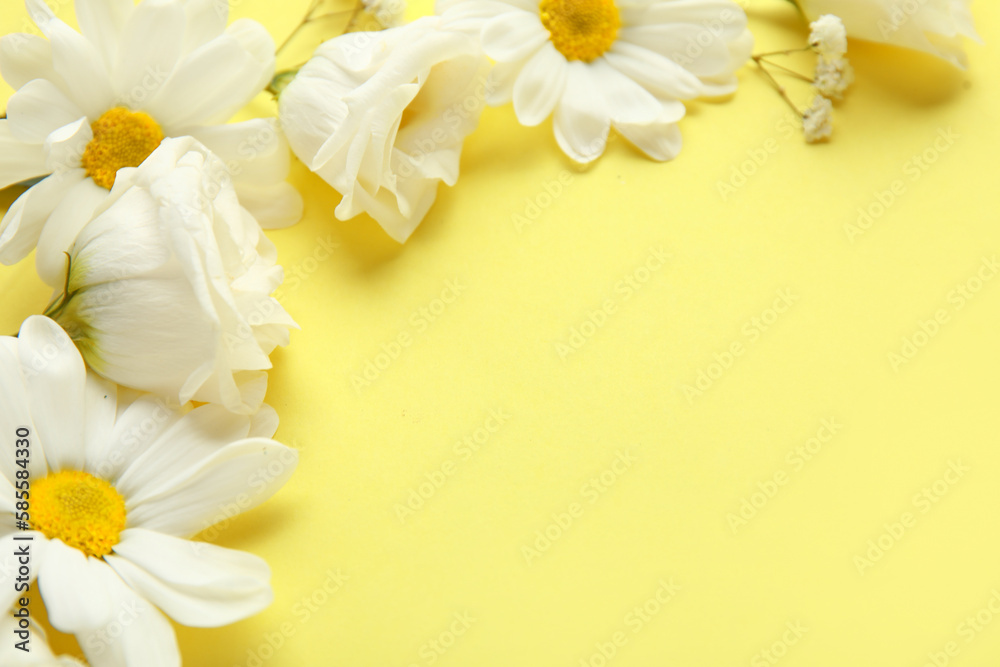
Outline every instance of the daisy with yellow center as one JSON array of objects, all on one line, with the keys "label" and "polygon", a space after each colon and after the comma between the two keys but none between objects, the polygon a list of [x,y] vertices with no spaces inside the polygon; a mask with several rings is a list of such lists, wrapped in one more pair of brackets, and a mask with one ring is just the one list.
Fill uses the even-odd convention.
[{"label": "daisy with yellow center", "polygon": [[[0,337],[0,421],[27,431],[29,457],[19,466],[10,450],[0,461],[0,517],[0,609],[10,609],[21,594],[14,581],[25,574],[19,554],[29,548],[28,580],[40,593],[53,628],[76,635],[91,665],[161,667],[181,664],[176,639],[166,615],[187,626],[212,627],[233,623],[260,611],[272,601],[269,566],[256,556],[187,539],[224,518],[221,507],[252,508],[270,497],[287,481],[297,464],[296,452],[270,439],[277,427],[277,416],[266,406],[254,417],[236,415],[214,404],[178,412],[150,395],[120,402],[116,386],[88,372],[73,342],[52,320],[37,315],[26,320],[17,338]],[[28,525],[19,525],[13,487],[29,481]],[[129,623],[120,623],[122,609],[130,610]]]},{"label": "daisy with yellow center", "polygon": [[302,215],[302,198],[285,180],[291,163],[287,145],[272,118],[229,124],[225,122],[266,87],[274,72],[274,43],[262,25],[244,18],[228,25],[228,3],[175,0],[77,0],[75,4],[80,33],[55,16],[44,0],[26,0],[27,10],[45,37],[16,33],[0,37],[0,72],[15,92],[7,104],[7,119],[0,119],[0,188],[41,178],[11,206],[0,223],[0,264],[15,264],[37,247],[36,264],[41,278],[55,288],[64,283],[65,252],[113,186],[119,169],[138,167],[166,137],[194,137],[220,157],[227,166],[241,205],[250,210],[265,229],[293,225]]},{"label": "daisy with yellow center", "polygon": [[744,11],[730,0],[493,0],[438,0],[436,9],[448,26],[480,36],[486,54],[496,62],[487,99],[492,106],[511,102],[521,124],[534,127],[552,115],[556,139],[565,153],[579,163],[588,163],[602,155],[612,128],[653,159],[667,160],[677,156],[682,143],[677,123],[685,114],[684,100],[730,94],[736,90],[735,71],[748,60],[753,46]]}]

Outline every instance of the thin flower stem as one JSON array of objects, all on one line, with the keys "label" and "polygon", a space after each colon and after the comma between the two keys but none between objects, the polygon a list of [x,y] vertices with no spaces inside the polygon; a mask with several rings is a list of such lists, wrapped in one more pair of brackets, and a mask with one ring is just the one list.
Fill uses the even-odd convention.
[{"label": "thin flower stem", "polygon": [[803,115],[802,113],[787,94],[786,90],[764,66],[761,59],[761,56],[752,56],[753,59],[760,69],[761,72],[768,78],[780,95],[794,112],[799,116]]},{"label": "thin flower stem", "polygon": [[276,50],[276,55],[279,55],[301,31],[305,27],[311,23],[325,19],[350,14],[348,25],[355,20],[360,8],[364,5],[359,3],[352,8],[328,13],[317,16],[314,15],[321,5],[323,0],[315,0],[306,16],[300,24],[294,29],[280,46]]},{"label": "thin flower stem", "polygon": [[756,57],[762,62],[781,70],[790,75],[810,83],[814,82],[815,80],[797,71],[767,59],[761,56]]},{"label": "thin flower stem", "polygon": [[754,59],[780,55],[790,55],[805,52],[812,50],[810,46],[809,46],[799,48],[782,50],[757,54],[753,56]]}]

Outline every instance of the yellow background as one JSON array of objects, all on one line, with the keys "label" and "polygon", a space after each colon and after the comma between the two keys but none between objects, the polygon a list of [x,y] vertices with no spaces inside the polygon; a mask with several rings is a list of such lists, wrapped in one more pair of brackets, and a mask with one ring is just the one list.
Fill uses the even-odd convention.
[{"label": "yellow background", "polygon": [[[690,104],[679,160],[655,164],[620,140],[589,170],[577,170],[558,150],[549,124],[522,129],[509,107],[489,110],[465,149],[459,186],[441,190],[436,204],[408,244],[397,246],[367,217],[341,223],[332,215],[339,196],[297,163],[292,178],[306,199],[307,218],[291,230],[272,233],[289,278],[279,297],[303,328],[274,356],[269,399],[282,417],[277,438],[302,450],[301,467],[278,497],[213,534],[216,543],[261,554],[272,565],[275,602],[266,612],[228,628],[178,630],[186,666],[264,665],[374,667],[453,666],[601,666],[601,646],[625,638],[607,665],[756,666],[925,665],[929,653],[960,667],[998,664],[1000,621],[987,606],[1000,584],[1000,449],[998,445],[1000,278],[990,280],[960,309],[954,289],[975,279],[984,259],[1000,256],[1000,188],[998,184],[1000,5],[979,0],[973,9],[986,46],[969,43],[971,69],[962,73],[930,57],[858,42],[849,46],[858,81],[838,109],[832,142],[811,147],[785,129],[788,110],[758,73],[747,67],[732,101]],[[0,271],[0,332],[13,333],[25,316],[42,311],[48,297],[29,261]],[[791,6],[779,0],[754,0],[749,12],[760,50],[803,45],[806,32]],[[232,14],[259,19],[280,42],[292,29],[307,1],[242,0]],[[941,309],[947,320],[911,360],[894,370],[889,358]],[[417,512],[400,521],[397,505],[444,466],[452,472]],[[530,563],[522,550],[575,502],[578,517]],[[455,443],[483,426],[492,409],[510,417],[467,461]],[[899,180],[902,194],[853,242],[846,229]],[[368,387],[351,384],[378,355],[403,333],[412,339]],[[843,427],[800,469],[794,452],[815,436],[826,418]],[[0,33],[22,29],[27,13],[11,0],[0,11]],[[475,619],[442,655],[429,642],[448,642],[455,613]],[[861,574],[857,562],[879,538],[892,547]],[[685,393],[702,371],[720,377],[690,402]],[[744,498],[761,506],[745,525],[731,526]],[[797,300],[775,319],[768,311],[781,289]],[[579,350],[560,356],[575,327],[591,334]],[[660,270],[643,272],[651,247],[671,255]],[[681,589],[664,605],[647,602],[671,579]],[[450,305],[436,303],[450,279],[466,287]],[[736,342],[742,351],[724,371],[712,363]],[[608,299],[614,311],[596,328],[584,324]],[[595,499],[587,481],[602,474],[615,481]],[[636,631],[635,606],[662,608]],[[752,173],[735,192],[719,193],[735,172]],[[884,533],[905,513],[913,515],[898,540]],[[609,473],[619,452],[635,460],[622,474]],[[272,114],[273,106],[263,95],[247,114]],[[303,54],[322,34],[308,31],[297,49]],[[804,105],[809,89],[791,82],[791,95]],[[915,173],[913,157],[925,154],[936,161]],[[649,279],[626,297],[624,278]],[[943,483],[951,461],[969,470]],[[440,313],[425,328],[421,308]],[[918,498],[926,486],[937,503]]]}]

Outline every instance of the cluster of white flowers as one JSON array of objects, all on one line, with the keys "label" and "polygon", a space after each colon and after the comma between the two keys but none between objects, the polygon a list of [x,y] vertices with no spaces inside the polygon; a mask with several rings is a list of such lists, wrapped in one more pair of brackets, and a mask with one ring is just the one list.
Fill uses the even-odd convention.
[{"label": "cluster of white flowers", "polygon": [[854,79],[853,69],[845,56],[848,46],[846,29],[842,20],[837,15],[823,14],[810,24],[809,46],[818,54],[813,84],[817,94],[811,105],[803,114],[803,126],[806,142],[813,143],[828,139],[832,135],[833,125],[833,108],[832,99],[840,100]]},{"label": "cluster of white flowers", "polygon": [[[0,444],[0,611],[25,605],[13,578],[38,587],[52,627],[76,636],[91,666],[177,666],[182,661],[168,616],[182,624],[205,627],[229,624],[263,610],[272,601],[269,567],[258,557],[187,539],[219,521],[219,506],[250,508],[269,498],[287,481],[297,465],[297,452],[272,440],[278,424],[276,412],[264,403],[271,350],[287,343],[294,322],[272,295],[284,279],[275,248],[261,229],[294,225],[304,211],[300,195],[285,179],[291,163],[286,140],[274,118],[226,122],[267,86],[275,72],[275,46],[264,26],[246,19],[228,24],[227,3],[174,0],[76,0],[79,32],[60,20],[42,0],[27,0],[27,9],[44,36],[12,34],[0,38],[0,73],[15,90],[0,126],[0,189],[19,182],[30,185],[0,221],[0,263],[15,264],[34,251],[38,275],[55,290],[47,311],[24,322],[17,337],[0,337],[0,427],[18,439]],[[78,664],[73,658],[53,656],[27,617],[7,615],[0,664]],[[30,539],[32,558],[27,571],[15,554]],[[136,611],[128,625],[116,622],[122,607]],[[11,649],[10,637],[23,637],[24,643]]]},{"label": "cluster of white flowers", "polygon": [[[24,321],[18,337],[0,337],[0,432],[18,434],[15,442],[0,441],[0,611],[21,605],[14,584],[17,539],[31,538],[36,556],[21,579],[36,582],[53,628],[76,635],[91,666],[175,667],[181,660],[169,617],[182,624],[207,628],[231,623],[262,610],[272,599],[268,567],[260,558],[188,539],[218,520],[219,506],[253,507],[271,497],[291,476],[298,453],[274,441],[278,416],[264,401],[272,350],[288,344],[295,322],[272,295],[284,280],[275,249],[262,230],[291,226],[303,215],[303,200],[288,182],[289,149],[343,196],[334,214],[344,220],[366,212],[396,241],[405,242],[432,208],[439,185],[457,183],[463,144],[477,126],[485,106],[511,104],[521,125],[536,126],[551,118],[555,140],[569,159],[585,165],[602,156],[613,130],[653,160],[672,160],[681,150],[680,122],[690,99],[731,95],[737,88],[736,72],[751,56],[762,69],[772,54],[753,55],[746,13],[732,0],[438,0],[436,15],[404,24],[405,0],[358,0],[345,33],[323,44],[304,66],[275,74],[276,48],[264,26],[245,18],[228,25],[228,3],[214,0],[74,0],[79,32],[58,18],[43,0],[25,0],[43,36],[16,33],[0,38],[0,74],[15,90],[0,125],[0,186],[29,185],[0,221],[0,263],[15,264],[34,252],[37,274],[55,290],[46,311]],[[871,39],[853,0],[798,0],[812,22],[808,48],[819,54],[813,78],[779,67],[812,83],[816,97],[801,116],[807,142],[831,137],[833,105],[855,78],[846,55],[848,33]],[[975,36],[965,0],[926,0],[911,17],[894,17],[891,40],[963,63],[955,51],[959,35]],[[227,122],[264,89],[278,97],[280,118]],[[80,664],[37,644],[32,659],[0,646],[2,665]],[[135,619],[115,634],[106,631],[121,606],[137,610]],[[0,625],[7,635],[37,630],[28,619],[7,617]],[[324,17],[316,0],[298,28]],[[787,102],[798,110],[771,73],[767,73]]]}]

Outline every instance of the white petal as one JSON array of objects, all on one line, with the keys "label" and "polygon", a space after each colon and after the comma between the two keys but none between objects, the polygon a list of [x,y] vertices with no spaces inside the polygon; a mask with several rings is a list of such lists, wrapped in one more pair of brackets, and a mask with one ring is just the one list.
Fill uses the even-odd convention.
[{"label": "white petal", "polygon": [[50,286],[57,288],[65,284],[67,264],[67,254],[80,231],[92,218],[95,211],[108,196],[108,192],[88,177],[68,190],[50,216],[38,240],[35,261],[39,277]]},{"label": "white petal", "polygon": [[43,445],[48,463],[52,470],[71,469],[82,469],[84,462],[84,403],[86,375],[83,360],[69,336],[50,319],[40,316],[32,316],[23,323],[20,330],[18,345],[19,360],[25,380],[26,393],[38,439]]},{"label": "white petal", "polygon": [[106,447],[114,432],[117,407],[117,386],[93,373],[88,373],[85,388],[85,411],[84,456],[87,468],[100,463],[100,459],[92,459],[91,455]]},{"label": "white petal", "polygon": [[275,409],[271,406],[263,403],[257,413],[253,416],[248,437],[253,438],[263,438],[268,439],[273,438],[279,424],[279,418]]},{"label": "white petal", "polygon": [[[13,490],[10,484],[16,481],[16,472],[20,469],[16,461],[28,458],[29,462],[27,469],[31,479],[40,479],[47,475],[48,471],[41,442],[36,436],[25,389],[25,383],[17,353],[17,339],[5,338],[13,344],[0,345],[0,404],[3,408],[0,412],[0,428],[11,436],[0,440],[0,472],[4,478],[3,491],[10,493],[5,498],[5,505],[0,511],[13,511]],[[19,446],[13,436],[22,428],[28,429],[28,443],[29,457],[17,457],[17,449],[24,449],[23,444]]]},{"label": "white petal", "polygon": [[52,62],[52,51],[50,41],[37,35],[15,33],[0,37],[0,72],[9,85],[16,90],[35,79],[47,79],[61,85],[61,78],[55,72]]},{"label": "white petal", "polygon": [[487,55],[499,63],[516,61],[525,59],[549,39],[548,33],[542,25],[539,16],[517,10],[501,14],[488,22],[483,29],[482,36],[483,48]]},{"label": "white petal", "polygon": [[227,517],[222,513],[226,507],[241,499],[236,505],[244,512],[270,498],[289,479],[297,464],[298,456],[296,451],[268,439],[251,438],[230,444],[173,480],[170,488],[130,509],[129,518],[130,525],[177,536],[190,536]]},{"label": "white petal", "polygon": [[82,33],[101,52],[105,67],[110,71],[116,61],[119,40],[123,29],[134,7],[133,0],[75,0],[76,17]]},{"label": "white petal", "polygon": [[117,416],[112,433],[103,439],[92,440],[88,439],[86,443],[86,470],[117,485],[117,481],[122,471],[151,446],[174,424],[181,418],[182,413],[169,407],[162,398],[148,394],[141,396],[131,403]]},{"label": "white petal", "polygon": [[[619,32],[618,40],[646,48],[675,61],[688,71],[697,75],[715,75],[727,68],[730,61],[727,43],[720,35],[685,24],[653,24],[622,28]],[[692,29],[695,36],[702,34],[707,35],[712,38],[697,44],[693,41]]]},{"label": "white petal", "polygon": [[531,57],[518,77],[513,89],[513,101],[515,112],[521,125],[530,126],[538,125],[550,115],[563,92],[567,76],[567,60],[550,44],[545,44]]},{"label": "white petal", "polygon": [[88,557],[77,549],[64,544],[55,538],[48,543],[43,559],[39,561],[38,571],[39,589],[44,600],[50,623],[60,632],[75,633],[94,629],[108,622],[113,614],[112,600],[102,581],[102,576],[95,570],[108,567],[102,560]]},{"label": "white petal", "polygon": [[50,173],[46,168],[45,152],[42,146],[34,143],[26,143],[12,136],[8,120],[0,120],[0,190],[13,184]]},{"label": "white petal", "polygon": [[[29,570],[28,583],[34,582],[40,570],[40,564],[45,557],[49,542],[42,533],[35,531],[20,531],[0,536],[0,608],[7,610],[11,608],[15,601],[21,594],[15,590],[16,579],[19,575],[18,571],[21,564],[16,553],[27,545],[31,557],[28,564]],[[30,536],[30,541],[26,540]]]},{"label": "white petal", "polygon": [[287,179],[290,167],[290,154],[288,145],[275,120],[268,118],[221,125],[187,128],[184,133],[193,137],[202,143],[225,163],[233,178],[234,184],[263,185],[268,186]]},{"label": "white petal", "polygon": [[184,7],[186,18],[186,24],[184,38],[183,53],[187,54],[222,34],[228,22],[229,10],[229,2],[217,0],[185,0]]},{"label": "white petal", "polygon": [[226,33],[202,46],[181,60],[172,76],[149,103],[149,110],[164,126],[166,134],[176,135],[174,130],[191,126],[223,123],[261,91],[273,72],[273,50],[265,63],[258,59],[262,54],[248,48],[258,49],[260,44],[270,39],[263,27],[250,21],[232,24]]},{"label": "white petal", "polygon": [[268,186],[255,186],[251,184],[235,183],[235,188],[241,204],[254,216],[263,229],[273,230],[286,228],[294,225],[301,220],[304,212],[304,202],[300,193],[290,183],[283,182]]},{"label": "white petal", "polygon": [[697,77],[672,60],[649,49],[620,40],[604,55],[604,59],[619,71],[637,82],[653,93],[661,97],[675,99],[691,99],[700,95],[704,87]]},{"label": "white petal", "polygon": [[244,619],[266,608],[274,598],[269,584],[270,571],[266,563],[256,556],[206,543],[198,543],[141,529],[131,529],[123,532],[121,541],[114,548],[116,556],[108,556],[108,563],[133,588],[183,625],[198,627],[218,627]]},{"label": "white petal", "polygon": [[175,478],[183,478],[212,455],[230,443],[247,437],[250,427],[250,417],[242,415],[236,415],[217,405],[203,405],[189,412],[147,447],[141,455],[135,458],[117,480],[116,487],[125,497],[130,507],[142,502],[176,483]]},{"label": "white petal", "polygon": [[675,158],[681,150],[682,140],[680,130],[674,121],[668,120],[654,123],[642,124],[634,124],[616,123],[615,128],[627,139],[652,159],[663,161]]},{"label": "white petal", "polygon": [[589,163],[601,155],[605,148],[610,127],[610,118],[602,96],[594,96],[596,88],[592,73],[587,65],[579,61],[569,62],[569,71],[566,88],[562,98],[557,106],[554,121],[554,131],[558,143],[567,156],[580,163]]},{"label": "white petal", "polygon": [[99,117],[113,105],[114,96],[108,72],[100,52],[87,39],[58,19],[50,20],[47,29],[52,46],[54,68],[64,82],[69,96],[88,118],[95,119]]},{"label": "white petal", "polygon": [[93,138],[93,133],[88,119],[84,117],[74,122],[60,128],[49,134],[43,145],[46,155],[46,167],[49,173],[54,173],[71,169],[77,169],[81,168],[82,157],[88,144]]},{"label": "white petal", "polygon": [[134,592],[110,567],[104,566],[97,571],[117,613],[111,623],[90,633],[80,635],[80,643],[91,667],[127,667],[135,664],[144,667],[181,667],[181,658],[172,626],[162,613]]},{"label": "white petal", "polygon": [[13,265],[26,257],[36,245],[48,217],[68,190],[85,179],[87,174],[81,169],[55,173],[32,187],[24,193],[11,205],[0,224],[0,262],[7,265]]},{"label": "white petal", "polygon": [[173,0],[145,0],[136,6],[124,27],[116,64],[113,70],[118,104],[135,109],[142,108],[142,104],[153,96],[169,77],[181,55],[181,45],[179,37],[184,33],[185,15],[182,6]]},{"label": "white petal", "polygon": [[592,74],[605,100],[605,105],[613,122],[644,124],[655,121],[661,114],[662,106],[656,98],[634,81],[615,69],[602,57],[591,63]]},{"label": "white petal", "polygon": [[490,70],[487,80],[485,100],[491,106],[500,106],[511,102],[513,97],[513,90],[519,74],[528,60],[521,60],[508,63],[498,63]]},{"label": "white petal", "polygon": [[85,113],[53,83],[44,79],[38,79],[28,83],[11,97],[7,108],[9,129],[13,136],[26,143],[42,144],[49,135],[55,130],[79,120]]}]

